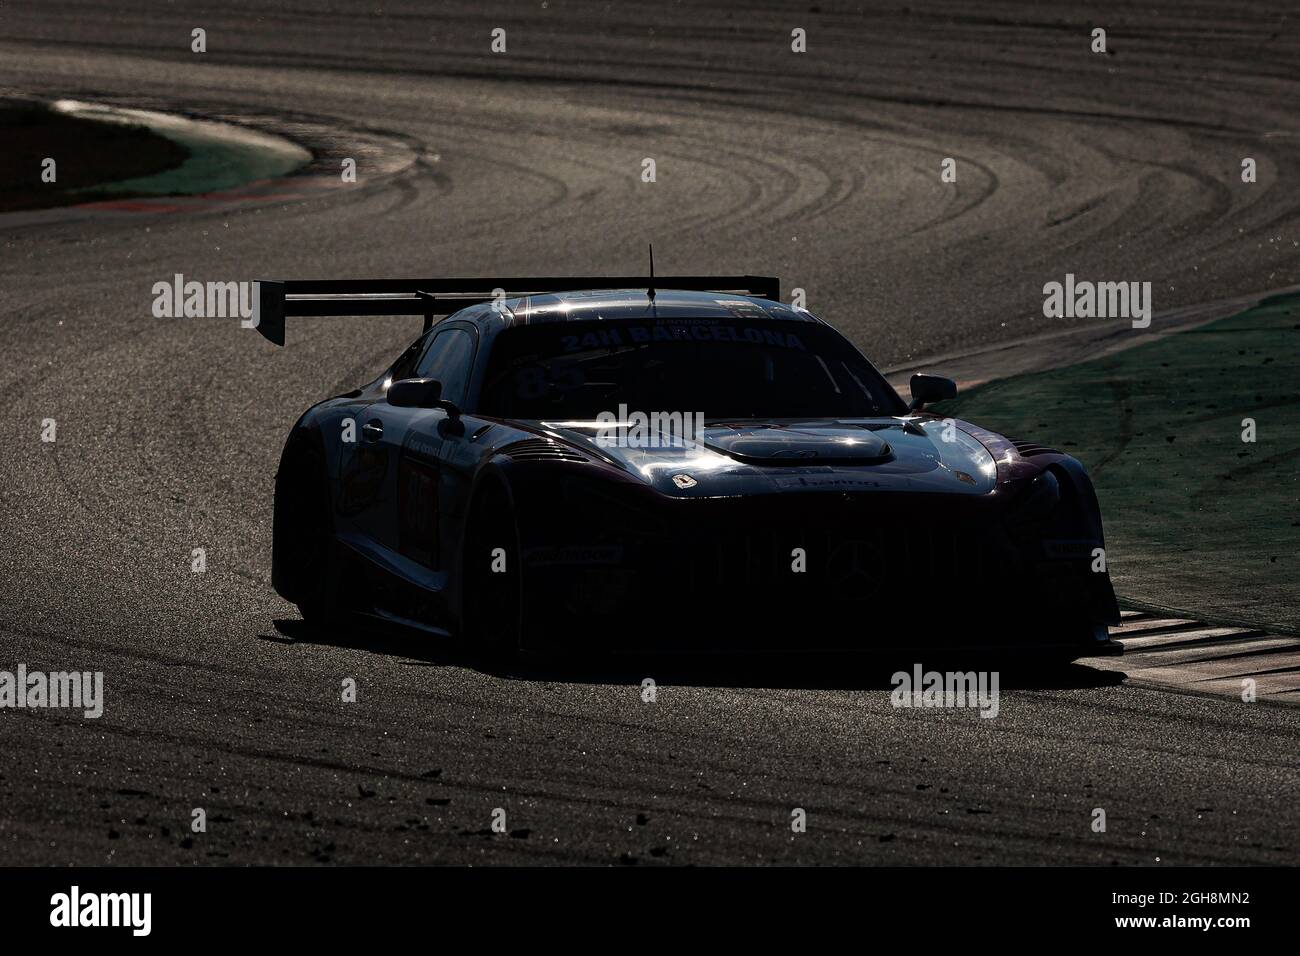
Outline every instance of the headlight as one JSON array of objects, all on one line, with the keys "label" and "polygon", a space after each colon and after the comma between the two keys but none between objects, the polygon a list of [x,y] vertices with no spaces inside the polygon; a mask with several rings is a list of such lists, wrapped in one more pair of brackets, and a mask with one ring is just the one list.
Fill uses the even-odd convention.
[{"label": "headlight", "polygon": [[663,517],[648,508],[632,494],[617,487],[584,477],[567,479],[563,484],[563,493],[566,503],[575,510],[575,520],[587,520],[600,529],[659,536],[665,532]]},{"label": "headlight", "polygon": [[1045,471],[1033,480],[1014,505],[1011,516],[1017,522],[1029,522],[1042,520],[1049,516],[1061,500],[1061,491],[1058,479],[1051,471]]}]

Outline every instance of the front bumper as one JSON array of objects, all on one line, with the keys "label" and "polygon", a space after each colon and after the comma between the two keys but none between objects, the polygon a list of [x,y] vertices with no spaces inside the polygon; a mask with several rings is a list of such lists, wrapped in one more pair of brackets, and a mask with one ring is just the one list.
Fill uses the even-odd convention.
[{"label": "front bumper", "polygon": [[[754,498],[674,500],[645,496],[558,515],[553,511],[521,528],[525,582],[525,635],[529,647],[688,651],[912,651],[929,648],[979,648],[1078,656],[1122,652],[1122,647],[1097,639],[1097,627],[1119,620],[1107,575],[1091,571],[1086,529],[1064,520],[1028,525],[1008,521],[1002,503],[877,494],[768,495]],[[1070,549],[1050,545],[1063,539],[1077,544]]]}]

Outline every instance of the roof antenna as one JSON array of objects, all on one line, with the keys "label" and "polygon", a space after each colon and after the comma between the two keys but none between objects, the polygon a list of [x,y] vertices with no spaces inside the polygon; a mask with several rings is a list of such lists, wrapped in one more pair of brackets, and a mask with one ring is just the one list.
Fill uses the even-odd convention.
[{"label": "roof antenna", "polygon": [[647,294],[649,301],[653,303],[656,296],[654,285],[654,272],[653,245],[650,243],[648,244],[649,250],[650,282]]}]

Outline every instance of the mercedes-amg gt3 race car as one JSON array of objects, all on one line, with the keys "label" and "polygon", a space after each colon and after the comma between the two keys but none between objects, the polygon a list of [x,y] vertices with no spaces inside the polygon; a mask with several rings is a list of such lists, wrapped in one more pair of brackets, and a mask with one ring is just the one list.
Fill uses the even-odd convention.
[{"label": "mercedes-amg gt3 race car", "polygon": [[780,303],[778,280],[762,277],[663,277],[592,279],[327,280],[259,283],[257,328],[283,345],[285,316],[423,314],[424,332],[376,380],[310,408],[291,429],[275,481],[273,586],[312,623],[329,626],[345,615],[371,615],[458,639],[497,661],[523,650],[676,651],[920,651],[939,648],[1014,649],[1068,659],[1120,650],[1106,631],[1120,616],[1104,563],[1102,524],[1092,484],[1079,461],[1043,445],[1015,440],[925,410],[926,404],[955,396],[953,381],[914,374],[907,404],[849,341],[809,312]]}]

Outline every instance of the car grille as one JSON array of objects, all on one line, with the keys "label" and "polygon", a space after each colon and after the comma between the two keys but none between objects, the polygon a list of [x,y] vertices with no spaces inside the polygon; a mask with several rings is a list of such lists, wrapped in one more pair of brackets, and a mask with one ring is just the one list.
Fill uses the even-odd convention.
[{"label": "car grille", "polygon": [[[679,560],[687,559],[693,581],[725,591],[768,592],[775,600],[785,595],[848,603],[871,601],[900,592],[914,596],[920,588],[937,583],[953,593],[978,591],[1023,571],[1022,559],[1000,528],[995,515],[971,511],[940,515],[929,514],[924,503],[891,501],[866,496],[856,501],[821,502],[805,511],[799,502],[772,501],[747,521],[727,520],[702,526],[690,521],[677,536]],[[807,569],[802,574],[791,571],[793,548],[804,548]]]},{"label": "car grille", "polygon": [[[693,550],[694,580],[715,582],[718,588],[752,591],[772,588],[819,599],[848,602],[874,600],[900,588],[915,588],[929,581],[967,588],[991,577],[987,543],[976,534],[959,529],[913,524],[903,527],[881,524],[850,529],[791,528],[787,531],[767,530],[696,540]],[[792,571],[795,547],[804,549],[806,572]]]}]

